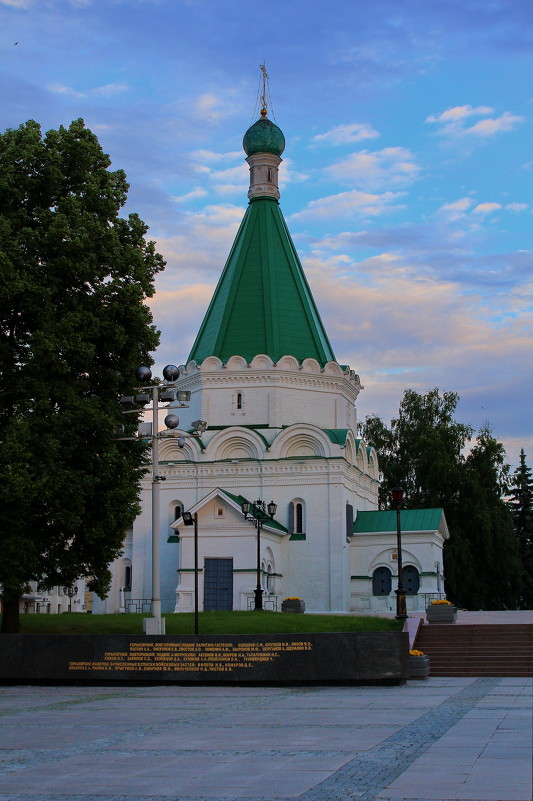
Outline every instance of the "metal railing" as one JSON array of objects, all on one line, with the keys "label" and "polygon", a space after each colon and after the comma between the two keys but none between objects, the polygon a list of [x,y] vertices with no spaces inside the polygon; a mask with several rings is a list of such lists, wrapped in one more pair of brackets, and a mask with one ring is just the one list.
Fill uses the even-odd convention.
[{"label": "metal railing", "polygon": [[125,609],[126,613],[151,613],[152,605],[151,599],[125,599]]},{"label": "metal railing", "polygon": [[442,592],[433,592],[431,593],[418,593],[419,597],[423,598],[424,606],[428,606],[432,601],[437,600],[446,600],[446,593]]},{"label": "metal railing", "polygon": [[[264,610],[273,611],[278,611],[278,596],[267,596],[263,595],[262,604]],[[251,610],[255,608],[255,599],[253,596],[247,598],[247,609]]]}]

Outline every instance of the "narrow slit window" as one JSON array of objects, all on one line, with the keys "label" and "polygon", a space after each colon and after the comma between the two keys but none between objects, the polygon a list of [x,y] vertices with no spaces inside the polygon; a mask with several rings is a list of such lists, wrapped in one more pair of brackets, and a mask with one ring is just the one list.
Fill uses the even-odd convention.
[{"label": "narrow slit window", "polygon": [[296,503],[295,508],[296,518],[295,522],[297,524],[295,529],[296,533],[303,533],[303,507],[302,503]]}]

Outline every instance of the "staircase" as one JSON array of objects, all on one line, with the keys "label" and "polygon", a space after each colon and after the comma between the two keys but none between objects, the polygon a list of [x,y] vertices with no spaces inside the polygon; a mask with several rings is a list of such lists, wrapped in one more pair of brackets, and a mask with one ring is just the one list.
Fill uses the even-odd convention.
[{"label": "staircase", "polygon": [[463,677],[471,676],[516,677],[533,677],[533,624],[426,624],[420,627],[414,646],[430,657],[430,676]]}]

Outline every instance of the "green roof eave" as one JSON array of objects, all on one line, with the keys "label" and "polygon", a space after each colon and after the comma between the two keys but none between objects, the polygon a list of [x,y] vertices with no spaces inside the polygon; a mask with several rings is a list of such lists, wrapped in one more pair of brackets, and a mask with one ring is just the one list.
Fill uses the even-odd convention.
[{"label": "green roof eave", "polygon": [[347,438],[348,437],[349,429],[322,429],[327,434],[329,438],[334,444],[338,444],[341,448],[345,447]]},{"label": "green roof eave", "polygon": [[250,361],[260,353],[269,355],[275,363],[284,355],[292,355],[300,361],[306,358],[314,358],[322,365],[335,358],[296,251],[277,201],[266,196],[251,200],[241,224],[222,274],[188,359],[200,363],[209,356],[216,356],[224,362],[233,355],[239,355]]}]

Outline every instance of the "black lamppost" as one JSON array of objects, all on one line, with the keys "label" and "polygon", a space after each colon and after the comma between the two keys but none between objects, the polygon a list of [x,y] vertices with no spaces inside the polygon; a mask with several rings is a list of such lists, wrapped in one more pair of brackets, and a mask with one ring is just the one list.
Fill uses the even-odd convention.
[{"label": "black lamppost", "polygon": [[402,487],[397,486],[393,488],[391,492],[393,500],[396,506],[397,534],[397,558],[398,584],[396,592],[396,619],[402,620],[407,618],[405,591],[403,580],[402,545],[401,540],[401,528],[400,509],[404,496],[404,492]]},{"label": "black lamppost", "polygon": [[197,512],[193,513],[189,512],[183,512],[182,517],[184,525],[189,526],[194,525],[194,633],[196,637],[199,633],[198,618],[198,516]]},{"label": "black lamppost", "polygon": [[70,586],[68,587],[63,587],[63,594],[69,597],[69,606],[68,608],[69,614],[72,610],[72,599],[78,592],[78,586]]},{"label": "black lamppost", "polygon": [[277,510],[277,506],[272,500],[268,505],[263,501],[259,499],[252,503],[245,499],[241,504],[241,507],[245,520],[249,519],[254,522],[257,533],[256,562],[256,578],[255,601],[254,610],[263,610],[263,604],[262,600],[263,592],[261,585],[260,537],[261,535],[261,530],[265,521],[273,518]]}]

